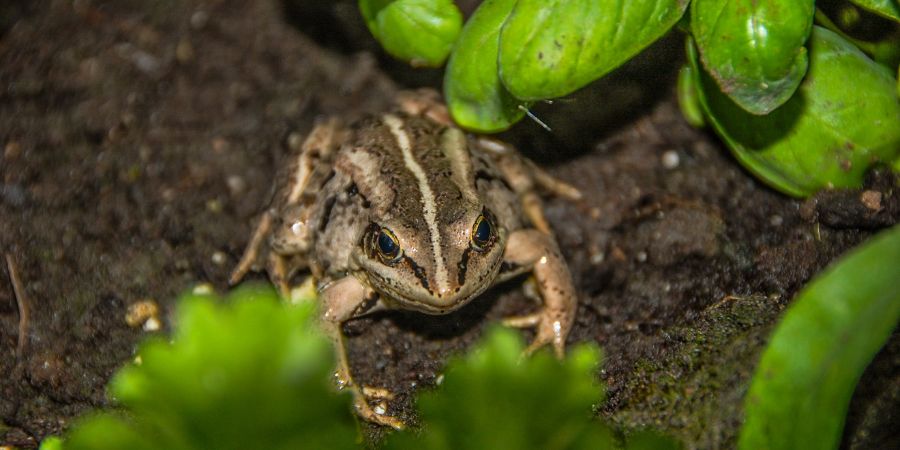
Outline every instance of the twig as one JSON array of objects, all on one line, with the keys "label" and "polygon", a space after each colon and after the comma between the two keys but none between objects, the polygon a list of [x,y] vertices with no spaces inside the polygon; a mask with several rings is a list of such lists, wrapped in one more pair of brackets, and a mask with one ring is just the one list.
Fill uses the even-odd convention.
[{"label": "twig", "polygon": [[29,309],[24,287],[19,276],[13,258],[8,252],[5,256],[9,277],[12,284],[15,297],[19,312],[18,343],[17,341],[16,356],[17,360],[21,360],[25,350],[29,323]]}]

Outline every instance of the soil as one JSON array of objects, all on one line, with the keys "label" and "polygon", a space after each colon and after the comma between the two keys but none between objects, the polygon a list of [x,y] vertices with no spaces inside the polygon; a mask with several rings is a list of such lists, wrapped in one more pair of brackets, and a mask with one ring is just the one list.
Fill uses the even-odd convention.
[{"label": "soil", "polygon": [[[336,114],[351,118],[386,108],[397,89],[440,84],[440,71],[413,71],[383,55],[359,23],[354,2],[195,0],[162,3],[138,0],[5,2],[0,11],[0,245],[24,289],[16,296],[6,266],[0,282],[0,442],[32,449],[46,436],[60,433],[79,413],[110,405],[103,388],[113,371],[132,358],[136,343],[148,333],[125,324],[126,307],[143,299],[158,302],[166,329],[178,294],[203,281],[222,291],[269,191],[272,176],[292,133],[306,133],[317,119]],[[554,131],[524,121],[503,135],[555,175],[576,185],[586,195],[583,203],[547,198],[546,209],[582,295],[570,343],[590,341],[602,345],[606,359],[598,375],[607,385],[607,400],[598,407],[599,416],[625,427],[657,427],[696,448],[733,448],[741,418],[741,400],[756,361],[776,320],[802,285],[833,260],[880,229],[897,222],[900,211],[893,175],[873,173],[866,189],[886,192],[884,209],[876,215],[863,204],[860,191],[833,192],[805,201],[788,198],[763,185],[740,168],[711,132],[691,128],[683,120],[674,99],[674,82],[681,51],[680,35],[666,38],[608,77],[576,95],[534,110]],[[448,317],[389,312],[357,320],[345,326],[352,369],[361,383],[386,387],[398,394],[389,412],[416,424],[412,394],[433,385],[449,355],[463,352],[497,319],[534,307],[513,281],[490,291],[479,301]],[[900,410],[900,344],[896,333],[867,371],[851,405],[843,445],[848,448],[899,448],[895,413]],[[21,305],[28,309],[23,351],[17,355]],[[387,430],[369,425],[368,436],[377,441]]]}]

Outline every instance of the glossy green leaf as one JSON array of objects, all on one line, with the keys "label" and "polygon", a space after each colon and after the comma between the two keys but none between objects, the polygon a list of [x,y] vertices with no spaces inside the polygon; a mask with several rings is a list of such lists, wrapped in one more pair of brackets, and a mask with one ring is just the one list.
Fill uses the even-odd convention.
[{"label": "glossy green leaf", "polygon": [[[705,71],[697,70],[700,99],[710,123],[742,164],[764,181],[783,192],[796,196],[807,196],[823,188],[860,186],[865,169],[875,162],[892,162],[900,149],[900,101],[895,94],[894,77],[887,69],[872,61],[856,48],[831,31],[815,26],[811,36],[809,73],[795,95],[786,103],[768,115],[760,116],[748,113],[725,96]],[[692,51],[691,59],[694,69],[698,68],[696,53]]]},{"label": "glossy green leaf", "polygon": [[387,52],[398,58],[409,62],[414,66],[440,66],[450,53],[462,27],[462,14],[452,0],[359,0],[359,8],[370,31],[381,43]]},{"label": "glossy green leaf", "polygon": [[504,84],[512,95],[522,99],[537,100],[564,96],[599,78],[622,64],[668,31],[681,17],[688,4],[688,0],[519,0],[502,30],[500,44],[500,73]]},{"label": "glossy green leaf", "polygon": [[900,22],[900,3],[896,0],[849,0],[860,7],[897,22]]},{"label": "glossy green leaf", "polygon": [[114,376],[110,386],[111,394],[127,414],[105,413],[88,418],[72,429],[63,444],[63,449],[167,449],[172,450],[265,448],[272,449],[316,448],[356,449],[357,432],[348,395],[336,395],[330,383],[334,363],[331,343],[317,331],[314,304],[308,303],[294,307],[282,304],[270,288],[243,288],[232,294],[226,305],[211,296],[189,296],[181,301],[173,342],[155,340],[145,343],[138,352],[141,362],[127,366]]},{"label": "glossy green leaf", "polygon": [[685,64],[679,71],[677,86],[677,98],[680,109],[684,118],[691,126],[699,128],[705,126],[705,121],[701,104],[698,97],[697,88],[695,84],[696,77],[693,73],[693,69],[689,64]]},{"label": "glossy green leaf", "polygon": [[444,91],[450,112],[457,123],[462,127],[481,132],[495,132],[504,130],[523,117],[528,104],[511,96],[500,81],[497,62],[500,30],[517,0],[486,0],[478,8],[466,23],[448,63],[445,76]]},{"label": "glossy green leaf", "polygon": [[868,363],[891,335],[900,318],[900,234],[900,225],[880,234],[833,265],[815,279],[799,294],[778,325],[759,363],[744,403],[745,421],[740,436],[740,449],[792,450],[801,448],[820,449],[837,448],[840,442],[844,419],[855,386]]},{"label": "glossy green leaf", "polygon": [[815,10],[814,0],[694,0],[691,9],[691,23],[692,31],[703,65],[722,90],[736,103],[753,114],[766,114],[783,104],[792,96],[807,71],[807,52],[804,45],[809,35]]}]

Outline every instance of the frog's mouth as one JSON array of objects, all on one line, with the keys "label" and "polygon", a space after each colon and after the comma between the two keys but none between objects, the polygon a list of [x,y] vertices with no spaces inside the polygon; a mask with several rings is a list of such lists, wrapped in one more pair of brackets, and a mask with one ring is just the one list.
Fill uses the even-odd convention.
[{"label": "frog's mouth", "polygon": [[483,293],[489,285],[485,285],[474,291],[461,295],[455,295],[448,297],[436,297],[430,294],[426,298],[416,297],[410,298],[409,293],[396,292],[387,287],[381,288],[376,288],[383,296],[382,300],[389,308],[398,309],[411,310],[430,315],[442,315],[451,313],[461,308]]}]

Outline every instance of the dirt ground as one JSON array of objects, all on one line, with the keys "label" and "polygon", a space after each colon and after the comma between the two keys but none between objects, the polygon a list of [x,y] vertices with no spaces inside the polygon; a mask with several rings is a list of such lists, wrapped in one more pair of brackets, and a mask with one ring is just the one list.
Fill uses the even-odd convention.
[{"label": "dirt ground", "polygon": [[[124,323],[127,306],[151,298],[163,308],[166,327],[177,295],[201,281],[222,289],[269,191],[272,176],[291,133],[306,133],[316,119],[337,113],[350,118],[385,108],[398,88],[439,84],[440,71],[415,72],[382,56],[355,16],[355,2],[198,0],[151,2],[139,0],[7,1],[0,8],[0,246],[20,278],[25,291],[16,297],[5,263],[0,276],[0,443],[32,449],[45,435],[60,433],[79,413],[108,404],[103,386],[113,372],[131,357],[144,332]],[[604,347],[605,361],[598,375],[608,386],[607,402],[598,405],[598,415],[625,427],[657,427],[697,448],[732,448],[741,419],[741,399],[769,331],[799,288],[836,257],[900,217],[898,196],[889,197],[880,214],[866,210],[856,192],[832,193],[805,202],[787,198],[760,184],[741,169],[711,133],[690,128],[681,118],[672,92],[682,40],[672,35],[603,81],[575,96],[535,110],[555,131],[551,134],[526,121],[503,136],[586,194],[583,203],[548,198],[546,210],[581,291],[579,313],[569,342],[594,341]],[[399,313],[375,315],[346,325],[352,369],[361,383],[387,387],[399,394],[389,412],[416,423],[411,398],[418,389],[432,387],[448,355],[465,351],[497,319],[535,307],[509,282],[453,315],[436,317]],[[895,335],[867,371],[852,404],[842,446],[857,449],[900,448],[897,426],[900,407],[900,342]],[[16,358],[21,303],[29,309],[24,352]],[[891,174],[871,175],[868,188],[888,192],[896,186]],[[370,425],[369,435],[376,440],[386,431]]]}]

